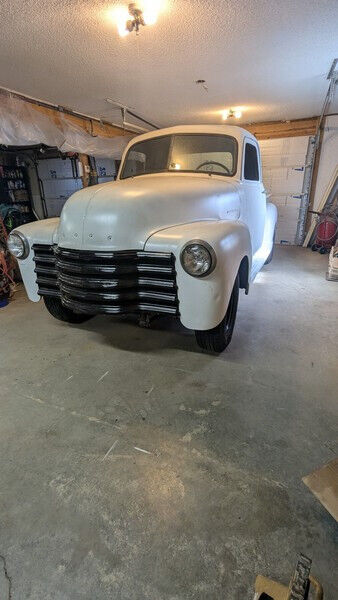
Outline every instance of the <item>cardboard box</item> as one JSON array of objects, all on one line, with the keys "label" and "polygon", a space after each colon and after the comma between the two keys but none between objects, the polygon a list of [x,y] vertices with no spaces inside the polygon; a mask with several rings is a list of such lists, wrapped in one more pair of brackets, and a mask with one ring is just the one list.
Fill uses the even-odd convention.
[{"label": "cardboard box", "polygon": [[305,484],[333,517],[338,523],[338,458],[335,458],[330,462],[302,478],[302,480]]}]

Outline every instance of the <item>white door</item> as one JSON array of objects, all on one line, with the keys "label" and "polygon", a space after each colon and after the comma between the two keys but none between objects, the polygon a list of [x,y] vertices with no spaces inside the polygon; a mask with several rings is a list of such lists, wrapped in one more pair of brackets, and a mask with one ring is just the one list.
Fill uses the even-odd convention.
[{"label": "white door", "polygon": [[278,212],[278,219],[276,231],[276,244],[294,244],[297,228],[303,183],[309,137],[305,136],[294,137],[264,140],[260,142],[263,172],[263,179],[271,202],[277,206]]},{"label": "white door", "polygon": [[263,240],[266,212],[266,193],[262,181],[260,156],[258,144],[250,138],[245,138],[243,150],[241,188],[241,219],[248,227],[251,237],[252,250],[253,254],[261,247]]}]

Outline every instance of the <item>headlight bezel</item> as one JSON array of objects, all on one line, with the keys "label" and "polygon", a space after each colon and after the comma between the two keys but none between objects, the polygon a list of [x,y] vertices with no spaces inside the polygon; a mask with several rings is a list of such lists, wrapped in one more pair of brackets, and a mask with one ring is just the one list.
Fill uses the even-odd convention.
[{"label": "headlight bezel", "polygon": [[[203,240],[199,239],[193,239],[184,244],[181,250],[180,255],[180,262],[183,269],[187,274],[197,279],[201,279],[210,275],[214,270],[216,266],[217,260],[215,251],[211,245],[207,242]],[[209,253],[210,257],[210,265],[209,269],[205,272],[200,274],[192,273],[186,268],[184,263],[183,258],[184,253],[189,246],[193,246],[195,245],[202,246]]]},{"label": "headlight bezel", "polygon": [[[9,233],[9,235],[7,241],[7,246],[8,250],[12,256],[18,260],[22,260],[26,258],[29,254],[30,248],[29,249],[29,244],[27,239],[21,232],[14,230]],[[9,243],[9,241],[11,236],[15,236],[20,239],[21,243],[22,241],[23,250],[22,254],[19,256],[14,254],[10,248]]]}]

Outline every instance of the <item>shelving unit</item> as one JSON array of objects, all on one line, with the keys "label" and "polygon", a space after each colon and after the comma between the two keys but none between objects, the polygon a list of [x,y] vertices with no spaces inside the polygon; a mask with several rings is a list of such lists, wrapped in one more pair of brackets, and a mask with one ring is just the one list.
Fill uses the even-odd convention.
[{"label": "shelving unit", "polygon": [[[6,215],[10,209],[16,209],[17,218],[8,220],[6,227],[9,231],[12,227],[10,223],[14,226],[36,220],[32,211],[32,202],[28,175],[26,167],[21,166],[16,166],[5,164],[0,164],[0,214],[6,222]],[[13,214],[14,211],[9,211]]]}]

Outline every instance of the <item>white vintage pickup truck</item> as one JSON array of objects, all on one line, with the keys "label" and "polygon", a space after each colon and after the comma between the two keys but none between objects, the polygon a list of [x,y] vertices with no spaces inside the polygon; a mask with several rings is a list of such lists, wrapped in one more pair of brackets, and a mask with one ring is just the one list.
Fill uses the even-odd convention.
[{"label": "white vintage pickup truck", "polygon": [[65,204],[60,218],[48,219],[21,226],[9,235],[8,248],[18,260],[23,281],[29,298],[37,302],[42,296],[46,307],[55,318],[72,323],[80,323],[97,314],[137,313],[143,315],[167,314],[178,317],[184,326],[195,331],[197,343],[205,349],[221,353],[229,343],[234,329],[240,287],[248,293],[249,285],[263,265],[271,260],[277,216],[276,206],[268,202],[262,179],[260,152],[256,138],[246,130],[235,126],[213,125],[169,127],[136,137],[127,145],[116,181],[86,188],[73,194]]}]

